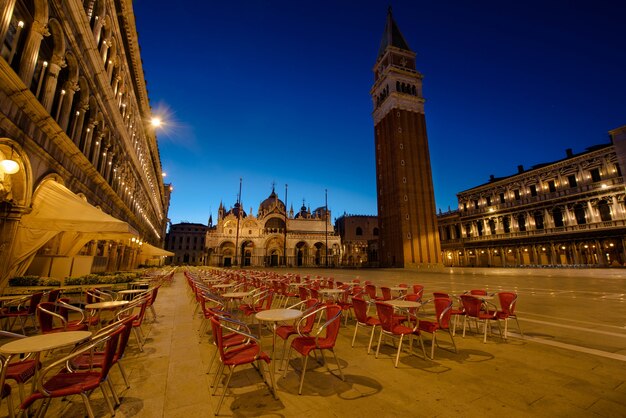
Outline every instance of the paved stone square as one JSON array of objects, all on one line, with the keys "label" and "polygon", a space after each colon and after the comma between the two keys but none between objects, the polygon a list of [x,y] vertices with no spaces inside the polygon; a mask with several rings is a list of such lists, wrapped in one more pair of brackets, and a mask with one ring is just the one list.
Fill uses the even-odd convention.
[{"label": "paved stone square", "polygon": [[[508,322],[514,334],[506,341],[501,340],[496,331],[483,345],[482,335],[455,336],[459,353],[435,349],[435,360],[423,359],[418,345],[414,346],[415,356],[403,351],[397,370],[393,365],[395,347],[383,345],[379,358],[366,354],[369,330],[360,330],[354,348],[350,348],[354,327],[352,319],[340,331],[336,352],[346,378],[345,383],[311,360],[301,395],[297,395],[299,376],[292,369],[278,381],[279,400],[275,400],[257,372],[247,365],[236,369],[220,412],[221,416],[310,417],[416,417],[420,416],[459,417],[531,416],[554,417],[626,417],[626,270],[474,269],[463,271],[449,269],[444,273],[429,273],[401,270],[298,270],[299,274],[319,275],[345,281],[358,277],[378,284],[417,283],[425,285],[425,299],[437,289],[457,294],[473,288],[485,288],[489,291],[514,290],[519,294],[517,311],[526,338],[519,338],[513,321]],[[139,352],[132,338],[124,361],[131,385],[127,390],[115,366],[111,375],[122,400],[115,417],[182,417],[211,416],[219,398],[210,394],[209,385],[213,377],[206,370],[214,349],[207,335],[199,335],[200,318],[193,316],[194,303],[189,297],[183,272],[176,274],[172,286],[161,289],[156,303],[157,321],[152,322],[148,313],[143,332],[148,336],[144,353]],[[53,401],[47,416],[81,417],[85,414],[80,397]],[[97,416],[109,416],[100,392],[91,395]],[[271,334],[264,330],[262,343],[271,350]],[[426,349],[430,347],[430,334],[424,334]],[[0,414],[6,416],[6,402],[2,403]],[[447,335],[441,335],[443,345]]]}]

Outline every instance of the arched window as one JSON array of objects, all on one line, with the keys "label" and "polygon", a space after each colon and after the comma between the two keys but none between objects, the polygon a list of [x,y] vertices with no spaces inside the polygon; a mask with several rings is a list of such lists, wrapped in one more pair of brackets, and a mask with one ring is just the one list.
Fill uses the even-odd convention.
[{"label": "arched window", "polygon": [[378,236],[379,234],[379,230],[376,226],[373,230],[373,234],[374,236]]},{"label": "arched window", "polygon": [[524,214],[520,214],[517,216],[519,232],[520,231],[526,231],[525,218]]},{"label": "arched window", "polygon": [[581,204],[577,204],[574,208],[574,212],[576,220],[578,225],[586,224],[586,216],[584,206]]},{"label": "arched window", "polygon": [[361,227],[357,227],[356,230],[356,235],[359,236],[363,235],[363,232]]},{"label": "arched window", "polygon": [[539,230],[544,229],[544,223],[543,214],[540,212],[538,211],[533,214],[533,215],[535,222],[535,229]]},{"label": "arched window", "polygon": [[564,225],[563,217],[562,212],[560,208],[557,207],[552,210],[552,214],[555,227],[563,227]]},{"label": "arched window", "polygon": [[598,210],[600,215],[601,221],[605,222],[607,221],[611,221],[612,219],[610,208],[606,200],[601,200],[598,204]]},{"label": "arched window", "polygon": [[504,233],[510,233],[510,219],[508,216],[504,216],[502,220],[503,228]]},{"label": "arched window", "polygon": [[494,235],[496,234],[496,225],[494,219],[490,219],[488,222],[491,234]]}]

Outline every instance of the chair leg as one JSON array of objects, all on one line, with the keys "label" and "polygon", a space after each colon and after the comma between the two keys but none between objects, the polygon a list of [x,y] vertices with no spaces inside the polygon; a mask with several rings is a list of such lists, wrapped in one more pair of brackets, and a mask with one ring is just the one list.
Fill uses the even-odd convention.
[{"label": "chair leg", "polygon": [[463,321],[463,333],[462,337],[465,338],[466,325],[467,317],[468,316],[464,316]]},{"label": "chair leg", "polygon": [[125,370],[124,369],[121,362],[118,359],[117,364],[119,369],[122,376],[127,389],[130,388]]},{"label": "chair leg", "polygon": [[138,332],[138,327],[133,327],[132,330],[139,347],[140,351],[143,352],[143,345],[142,340],[140,334],[139,330]]},{"label": "chair leg", "polygon": [[[332,352],[336,362],[338,369],[340,373],[341,379],[343,381],[345,381],[345,379],[342,369],[335,352],[334,353],[334,349],[329,350]],[[330,372],[330,369],[329,370]]]},{"label": "chair leg", "polygon": [[283,378],[285,378],[289,367],[289,361],[291,357],[292,347],[290,347],[288,354],[284,361],[286,362],[285,365],[283,372]]},{"label": "chair leg", "polygon": [[522,331],[518,321],[517,316],[514,316],[514,320],[515,319],[519,330],[522,338],[524,338],[524,336],[523,331]]},{"label": "chair leg", "polygon": [[301,395],[302,388],[305,374],[307,368],[308,358],[310,356],[306,355],[304,361],[301,376],[298,395]]},{"label": "chair leg", "polygon": [[9,416],[10,418],[14,418],[14,408],[12,399],[10,394],[8,395],[6,399],[7,399],[7,405]]},{"label": "chair leg", "polygon": [[110,380],[108,376],[106,380],[107,381],[109,388],[112,394],[114,400],[114,404],[116,407],[120,405],[121,403],[118,395],[111,380]]},{"label": "chair leg", "polygon": [[218,387],[219,385],[219,379],[221,376],[223,372],[224,366],[224,364],[220,362],[217,373],[213,380],[213,382],[211,386],[212,387],[214,388],[213,393],[213,395],[215,395]]},{"label": "chair leg", "polygon": [[370,354],[371,350],[371,347],[374,335],[375,329],[377,327],[373,326],[372,325],[372,329],[369,342],[367,354]]},{"label": "chair leg", "polygon": [[87,394],[83,392],[81,392],[81,396],[83,399],[83,403],[84,401],[85,408],[89,417],[90,418],[95,418],[94,415],[93,410],[90,403],[89,398]]},{"label": "chair leg", "polygon": [[377,348],[375,356],[375,358],[378,358],[380,345],[381,343],[383,333],[382,326],[381,329],[379,336]]},{"label": "chair leg", "polygon": [[352,343],[351,347],[353,348],[354,347],[355,339],[356,337],[359,324],[358,321],[357,321],[355,325],[355,329],[354,331]]},{"label": "chair leg", "polygon": [[220,408],[224,398],[230,381],[233,373],[234,367],[235,366],[232,366],[228,368],[230,368],[230,372],[227,378],[223,391],[222,396],[221,396],[216,409],[215,411],[215,415],[218,415],[219,411]]},{"label": "chair leg", "polygon": [[433,361],[434,359],[434,352],[436,340],[436,330],[435,330],[432,335],[431,348],[431,353],[430,357]]},{"label": "chair leg", "polygon": [[107,405],[108,408],[111,415],[112,416],[116,415],[115,414],[115,411],[110,399],[105,390],[104,384],[104,380],[100,385],[100,388]]},{"label": "chair leg", "polygon": [[400,338],[398,346],[398,348],[395,361],[395,367],[397,368],[400,353],[403,341],[403,339],[404,335],[401,335]]}]

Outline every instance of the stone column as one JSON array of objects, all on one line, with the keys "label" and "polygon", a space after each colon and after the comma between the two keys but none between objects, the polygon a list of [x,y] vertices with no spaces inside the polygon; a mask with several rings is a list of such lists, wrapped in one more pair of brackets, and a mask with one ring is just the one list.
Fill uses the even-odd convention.
[{"label": "stone column", "polygon": [[86,113],[88,109],[88,103],[86,100],[79,103],[77,107],[78,108],[76,117],[74,119],[73,126],[70,133],[70,137],[76,145],[76,146],[80,148],[80,141],[84,123]]},{"label": "stone column", "polygon": [[73,103],[73,99],[76,92],[80,90],[77,82],[67,81],[63,87],[66,92],[60,105],[59,117],[57,121],[59,125],[66,133],[70,116],[71,108]]},{"label": "stone column", "polygon": [[27,36],[21,58],[19,76],[29,89],[32,81],[34,71],[39,53],[41,42],[44,36],[49,36],[50,34],[46,24],[35,20],[32,24]]},{"label": "stone column", "polygon": [[0,8],[0,42],[4,43],[4,40],[7,34],[14,11],[16,0],[4,0],[3,4]]},{"label": "stone column", "polygon": [[90,151],[93,134],[96,124],[96,120],[90,119],[85,130],[84,139],[82,143],[81,149],[84,155],[89,159],[89,151]]},{"label": "stone column", "polygon": [[61,69],[63,67],[66,65],[62,57],[54,56],[49,64],[44,85],[45,86],[44,91],[40,97],[40,101],[43,107],[50,113],[52,108],[58,80],[58,76]]}]

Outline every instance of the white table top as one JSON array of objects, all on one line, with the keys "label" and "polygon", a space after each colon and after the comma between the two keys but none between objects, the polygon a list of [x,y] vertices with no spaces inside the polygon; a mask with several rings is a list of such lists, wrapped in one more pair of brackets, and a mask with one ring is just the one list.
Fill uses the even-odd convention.
[{"label": "white table top", "polygon": [[395,286],[393,287],[388,288],[393,291],[406,291],[409,289],[405,287]]},{"label": "white table top", "polygon": [[492,295],[476,295],[467,293],[467,295],[478,299],[487,300],[493,300],[494,298],[494,296]]},{"label": "white table top", "polygon": [[269,309],[256,313],[256,318],[261,321],[275,322],[284,321],[290,321],[301,318],[304,312],[296,309]]},{"label": "white table top", "polygon": [[222,294],[221,296],[225,298],[242,298],[250,295],[251,292],[245,292],[241,291],[243,292],[231,292]]},{"label": "white table top", "polygon": [[92,333],[88,331],[69,331],[67,332],[62,332],[39,335],[24,338],[12,341],[5,344],[0,347],[0,352],[7,354],[15,354],[40,352],[78,343],[91,337]]},{"label": "white table top", "polygon": [[337,294],[345,292],[345,290],[344,289],[330,288],[324,288],[322,289],[318,289],[318,292],[321,293]]},{"label": "white table top", "polygon": [[235,284],[220,284],[216,285],[213,285],[212,287],[220,289],[223,288],[229,288],[235,286]]},{"label": "white table top", "polygon": [[98,302],[85,305],[85,309],[93,310],[98,309],[103,309],[118,308],[123,306],[129,303],[129,301],[121,300],[117,301],[110,301]]},{"label": "white table top", "polygon": [[416,308],[421,306],[421,302],[402,300],[395,300],[391,299],[393,300],[384,301],[384,303],[386,303],[395,307],[400,308]]}]

